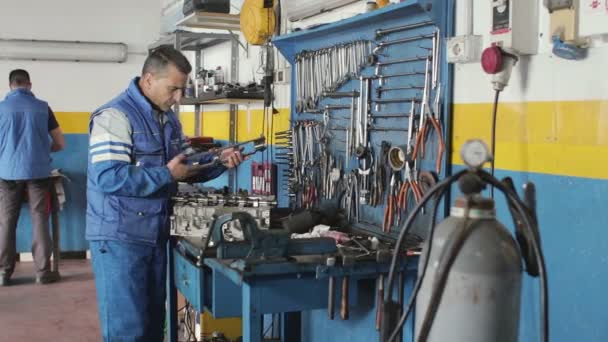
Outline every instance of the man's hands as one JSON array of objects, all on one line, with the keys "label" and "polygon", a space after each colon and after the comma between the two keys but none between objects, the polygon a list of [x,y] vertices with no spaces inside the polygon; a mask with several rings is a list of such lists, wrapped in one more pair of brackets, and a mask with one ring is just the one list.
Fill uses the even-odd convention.
[{"label": "man's hands", "polygon": [[229,169],[235,168],[244,161],[248,159],[247,157],[243,157],[242,152],[242,148],[235,148],[234,147],[223,150],[220,155],[220,159],[223,165]]},{"label": "man's hands", "polygon": [[181,181],[191,176],[191,172],[189,167],[186,163],[188,158],[183,154],[179,154],[173,158],[167,165],[173,179],[177,181]]},{"label": "man's hands", "polygon": [[[187,165],[187,157],[183,154],[179,154],[170,161],[167,166],[174,180],[178,181],[182,181],[198,175],[202,172],[204,172],[200,165],[191,166]],[[243,156],[240,148],[229,148],[224,150],[220,154],[219,159],[226,168],[231,169],[236,167],[248,158]]]}]

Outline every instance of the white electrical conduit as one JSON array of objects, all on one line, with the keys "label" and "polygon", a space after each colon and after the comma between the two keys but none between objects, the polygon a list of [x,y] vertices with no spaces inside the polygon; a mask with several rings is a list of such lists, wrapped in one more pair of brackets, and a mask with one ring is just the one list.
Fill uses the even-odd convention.
[{"label": "white electrical conduit", "polygon": [[473,35],[474,29],[474,23],[473,18],[474,14],[473,5],[473,0],[465,0],[465,10],[464,19],[466,26],[466,35]]},{"label": "white electrical conduit", "polygon": [[0,39],[0,59],[23,60],[67,61],[92,62],[112,62],[121,63],[126,61],[128,50],[127,45],[123,43],[114,43],[92,42],[70,41],[38,40],[8,39]]}]

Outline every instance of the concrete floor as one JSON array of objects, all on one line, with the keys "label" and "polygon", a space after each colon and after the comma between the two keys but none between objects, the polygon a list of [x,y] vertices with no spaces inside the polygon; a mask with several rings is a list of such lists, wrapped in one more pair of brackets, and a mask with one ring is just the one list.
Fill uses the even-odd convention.
[{"label": "concrete floor", "polygon": [[92,271],[89,260],[66,260],[61,262],[59,269],[63,279],[57,283],[45,285],[36,285],[33,264],[29,262],[22,262],[18,263],[10,286],[0,288],[0,341],[48,341],[77,342],[100,341],[100,336],[95,289]]}]

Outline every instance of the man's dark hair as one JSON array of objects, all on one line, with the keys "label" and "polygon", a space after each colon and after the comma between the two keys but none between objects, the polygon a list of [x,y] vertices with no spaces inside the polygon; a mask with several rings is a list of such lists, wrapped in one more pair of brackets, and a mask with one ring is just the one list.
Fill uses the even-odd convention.
[{"label": "man's dark hair", "polygon": [[142,71],[142,76],[147,73],[156,74],[161,74],[165,72],[169,64],[173,65],[181,72],[188,75],[192,69],[190,62],[188,60],[181,52],[170,46],[161,46],[151,51],[144,64]]},{"label": "man's dark hair", "polygon": [[26,70],[20,69],[15,69],[10,72],[9,77],[9,85],[16,86],[27,86],[30,82],[30,78],[29,74]]}]

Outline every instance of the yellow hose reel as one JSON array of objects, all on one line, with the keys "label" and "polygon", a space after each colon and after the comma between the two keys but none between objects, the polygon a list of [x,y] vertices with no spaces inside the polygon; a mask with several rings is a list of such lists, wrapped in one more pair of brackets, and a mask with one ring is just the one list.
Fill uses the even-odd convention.
[{"label": "yellow hose reel", "polygon": [[241,8],[240,15],[240,25],[241,31],[248,42],[253,45],[262,45],[266,43],[268,39],[272,36],[275,30],[276,20],[274,5],[270,8],[264,8],[264,0],[245,0]]}]

